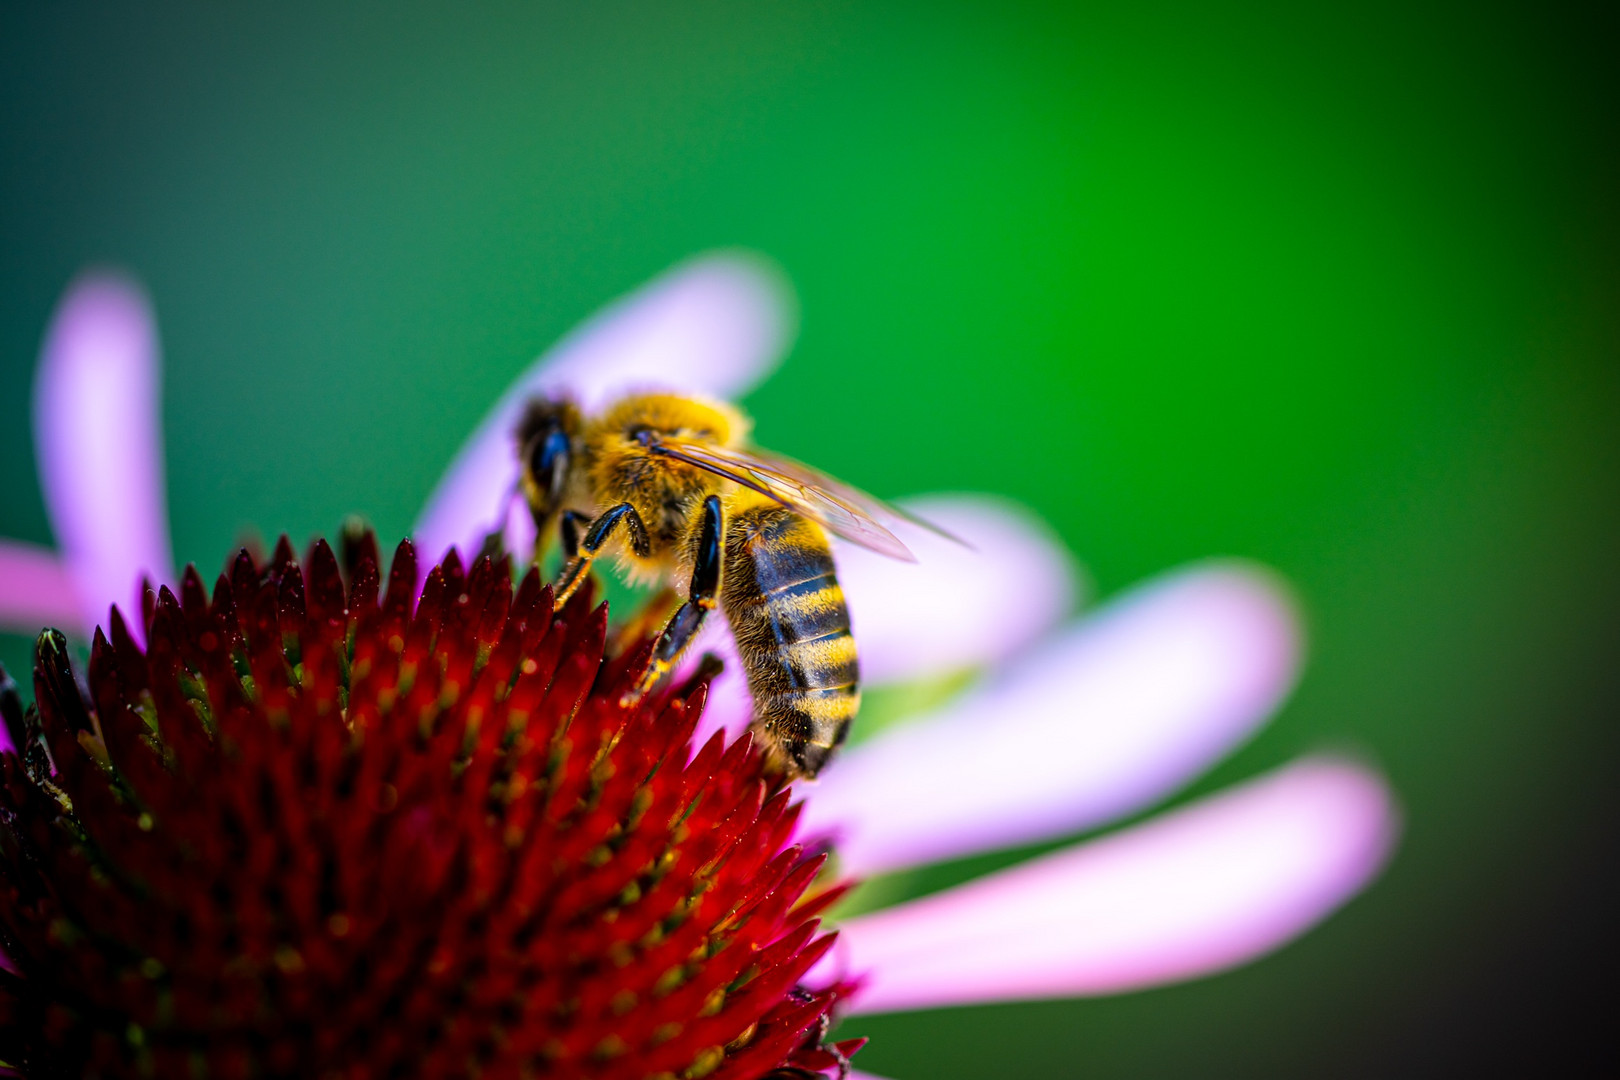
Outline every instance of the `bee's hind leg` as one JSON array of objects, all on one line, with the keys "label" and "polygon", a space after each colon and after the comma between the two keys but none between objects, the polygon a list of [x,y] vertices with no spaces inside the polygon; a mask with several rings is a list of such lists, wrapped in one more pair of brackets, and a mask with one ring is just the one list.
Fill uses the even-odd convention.
[{"label": "bee's hind leg", "polygon": [[638,699],[656,688],[668,675],[718,602],[722,563],[723,512],[720,496],[710,495],[703,503],[702,521],[687,600],[673,615],[660,635],[646,668],[629,698]]},{"label": "bee's hind leg", "polygon": [[583,582],[594,560],[622,525],[628,529],[631,548],[638,556],[647,556],[650,552],[650,544],[645,526],[633,505],[627,502],[609,509],[596,519],[580,544],[577,553],[567,561],[555,585],[554,610],[561,610]]}]

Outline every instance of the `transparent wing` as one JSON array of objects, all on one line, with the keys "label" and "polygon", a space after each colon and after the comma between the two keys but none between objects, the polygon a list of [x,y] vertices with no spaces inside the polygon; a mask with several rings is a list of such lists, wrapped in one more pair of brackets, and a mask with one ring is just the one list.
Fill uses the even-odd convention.
[{"label": "transparent wing", "polygon": [[917,561],[907,546],[877,519],[881,518],[916,520],[912,515],[795,461],[751,449],[741,449],[679,439],[661,438],[650,449],[726,478],[766,496],[821,525],[837,535],[887,556],[910,562]]}]

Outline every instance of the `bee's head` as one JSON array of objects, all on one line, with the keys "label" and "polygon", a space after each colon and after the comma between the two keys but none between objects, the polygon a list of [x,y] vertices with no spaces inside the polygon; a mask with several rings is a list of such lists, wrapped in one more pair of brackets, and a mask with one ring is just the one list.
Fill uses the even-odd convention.
[{"label": "bee's head", "polygon": [[572,466],[578,456],[578,441],[581,435],[582,421],[578,408],[571,401],[536,397],[529,401],[515,432],[521,470],[521,484],[536,525],[543,528],[548,519],[559,511]]},{"label": "bee's head", "polygon": [[662,438],[677,438],[728,446],[743,437],[749,428],[746,418],[735,409],[722,403],[669,394],[641,394],[625,398],[610,408],[593,426],[604,439],[619,442],[622,452],[633,453],[638,449],[646,450]]},{"label": "bee's head", "polygon": [[690,502],[719,487],[719,479],[712,473],[656,451],[658,443],[678,440],[729,446],[745,435],[749,425],[744,415],[728,405],[666,393],[644,393],[622,398],[588,423],[583,440],[587,474],[599,505],[631,500],[654,531],[660,529],[653,521],[660,518],[673,529]]}]

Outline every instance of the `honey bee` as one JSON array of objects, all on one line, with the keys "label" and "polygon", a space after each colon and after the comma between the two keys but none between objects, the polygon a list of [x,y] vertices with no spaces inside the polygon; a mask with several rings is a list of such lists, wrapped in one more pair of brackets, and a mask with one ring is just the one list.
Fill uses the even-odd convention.
[{"label": "honey bee", "polygon": [[670,673],[712,609],[720,606],[733,631],[754,703],[754,729],[785,773],[813,779],[846,738],[860,701],[858,656],[826,533],[830,532],[897,559],[915,561],[905,544],[877,519],[910,516],[794,461],[766,453],[748,444],[749,419],[731,405],[668,394],[640,394],[624,398],[590,418],[566,400],[531,400],[516,432],[521,462],[521,489],[537,528],[536,561],[555,531],[566,559],[556,583],[555,602],[559,609],[573,595],[598,557],[613,555],[634,579],[686,585],[684,601],[662,630],[635,694],[650,692]]}]

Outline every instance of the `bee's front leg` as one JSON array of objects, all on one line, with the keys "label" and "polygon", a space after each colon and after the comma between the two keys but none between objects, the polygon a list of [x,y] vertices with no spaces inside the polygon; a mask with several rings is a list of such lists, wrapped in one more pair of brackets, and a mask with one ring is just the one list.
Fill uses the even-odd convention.
[{"label": "bee's front leg", "polygon": [[574,558],[579,554],[581,529],[590,523],[589,516],[570,509],[562,512],[558,520],[558,533],[565,562]]},{"label": "bee's front leg", "polygon": [[717,604],[721,580],[724,525],[722,504],[718,495],[710,495],[705,499],[702,512],[703,516],[687,600],[676,612],[662,631],[646,668],[629,698],[637,699],[655,689],[670,672],[701,627],[707,615]]},{"label": "bee's front leg", "polygon": [[633,505],[627,502],[609,509],[594,521],[572,558],[568,559],[555,585],[554,610],[561,610],[583,582],[594,560],[622,525],[628,530],[631,548],[639,556],[649,556],[650,544],[646,527]]}]

